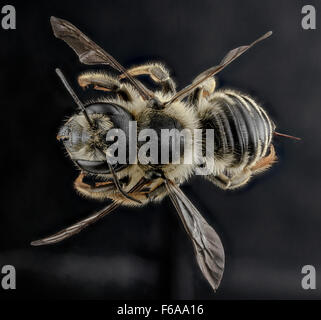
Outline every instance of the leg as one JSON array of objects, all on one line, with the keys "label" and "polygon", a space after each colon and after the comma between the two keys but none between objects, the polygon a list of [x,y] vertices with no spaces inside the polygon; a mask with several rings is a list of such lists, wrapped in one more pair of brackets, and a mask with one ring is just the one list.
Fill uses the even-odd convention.
[{"label": "leg", "polygon": [[197,108],[198,108],[200,101],[203,98],[207,98],[211,96],[211,95],[214,91],[216,86],[216,82],[214,78],[212,78],[214,77],[210,78],[205,81],[192,92],[191,93],[188,97],[188,99],[189,103]]},{"label": "leg", "polygon": [[[153,81],[162,86],[162,90],[165,94],[169,93],[174,94],[176,93],[176,87],[174,82],[170,77],[169,72],[162,64],[158,63],[148,63],[150,64],[145,64],[135,67],[133,67],[127,70],[128,73],[133,76],[145,75],[149,75]],[[125,74],[121,74],[119,78],[122,79],[126,78]]]},{"label": "leg", "polygon": [[212,175],[208,176],[207,178],[216,185],[222,189],[226,190],[230,189],[234,189],[238,188],[247,183],[247,182],[250,178],[252,174],[251,170],[250,170],[246,168],[245,169],[236,175],[229,177],[223,174],[220,174],[216,176]]},{"label": "leg", "polygon": [[225,175],[224,174],[221,174],[217,175],[210,175],[206,176],[207,179],[216,185],[220,188],[225,190],[228,189],[231,183],[230,179]]},{"label": "leg", "polygon": [[273,145],[270,146],[270,151],[269,155],[259,160],[253,167],[249,168],[247,167],[243,169],[240,173],[232,177],[231,176],[229,189],[233,189],[238,188],[242,186],[247,183],[250,178],[255,174],[257,174],[266,170],[271,167],[272,164],[275,163],[276,159],[277,159]]},{"label": "leg", "polygon": [[215,176],[213,175],[207,176],[207,179],[211,181],[219,187],[223,189],[235,189],[245,185],[254,174],[257,174],[266,170],[274,163],[275,163],[277,158],[275,152],[273,145],[270,146],[270,151],[269,155],[265,157],[260,159],[255,165],[251,167],[247,167],[237,174],[230,177],[226,176],[227,175],[222,174]]},{"label": "leg", "polygon": [[277,156],[276,156],[274,147],[272,144],[270,147],[270,151],[269,155],[261,159],[252,167],[251,166],[251,171],[254,173],[259,173],[264,171],[271,167],[277,160]]},{"label": "leg", "polygon": [[151,190],[150,188],[146,194],[146,195],[149,201],[153,201],[155,200],[157,201],[162,199],[166,194],[166,187],[164,183],[162,182],[155,187]]},{"label": "leg", "polygon": [[78,82],[81,87],[85,88],[92,85],[95,90],[99,90],[117,93],[119,97],[126,101],[131,101],[132,98],[126,87],[122,84],[121,84],[117,78],[107,74],[103,72],[85,72],[78,77]]},{"label": "leg", "polygon": [[252,175],[252,171],[247,168],[244,168],[240,173],[234,176],[230,179],[230,184],[229,189],[235,189],[240,187],[244,185],[248,182]]}]

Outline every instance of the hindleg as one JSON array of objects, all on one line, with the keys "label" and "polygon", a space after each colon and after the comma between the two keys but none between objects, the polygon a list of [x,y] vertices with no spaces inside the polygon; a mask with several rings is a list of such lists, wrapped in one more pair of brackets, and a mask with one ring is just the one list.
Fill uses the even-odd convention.
[{"label": "hindleg", "polygon": [[229,189],[235,189],[241,187],[247,183],[251,177],[252,176],[252,172],[250,169],[246,168],[244,168],[241,172],[231,177]]},{"label": "hindleg", "polygon": [[251,170],[250,170],[246,168],[239,173],[230,177],[224,174],[220,174],[215,176],[213,175],[208,176],[208,179],[211,181],[216,185],[222,189],[226,190],[229,189],[235,189],[240,187],[247,183],[250,178],[252,174]]},{"label": "hindleg", "polygon": [[200,85],[188,96],[188,100],[190,104],[198,108],[201,99],[205,98],[206,99],[210,97],[214,91],[216,86],[216,82],[214,78],[212,77],[213,78],[209,78]]},{"label": "hindleg", "polygon": [[207,178],[219,187],[223,189],[235,189],[240,187],[246,184],[253,175],[264,171],[271,167],[276,161],[277,159],[273,145],[270,145],[270,154],[265,157],[259,160],[255,165],[251,167],[247,167],[238,173],[229,177],[224,174],[220,174],[215,176],[213,175],[207,176]]},{"label": "hindleg", "polygon": [[270,150],[270,154],[265,157],[261,159],[253,166],[251,168],[252,173],[259,173],[264,171],[271,167],[277,160],[277,158],[274,147],[271,143]]}]

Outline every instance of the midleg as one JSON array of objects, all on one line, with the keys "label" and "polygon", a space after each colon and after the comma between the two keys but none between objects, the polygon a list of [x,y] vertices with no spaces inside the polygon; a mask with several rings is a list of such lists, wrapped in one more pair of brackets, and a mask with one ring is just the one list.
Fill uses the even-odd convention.
[{"label": "midleg", "polygon": [[216,175],[210,175],[206,176],[207,179],[219,187],[219,188],[224,189],[228,189],[231,183],[230,178],[229,178],[224,174],[220,173],[222,174]]},{"label": "midleg", "polygon": [[[174,94],[176,93],[176,86],[174,82],[171,78],[169,72],[165,67],[165,66],[160,63],[148,63],[139,66],[133,67],[127,70],[127,74],[128,72],[131,76],[148,75],[149,75],[154,82],[161,85],[162,89],[162,90],[165,94],[169,93]],[[126,78],[126,74],[121,74],[118,78],[122,79]]]}]

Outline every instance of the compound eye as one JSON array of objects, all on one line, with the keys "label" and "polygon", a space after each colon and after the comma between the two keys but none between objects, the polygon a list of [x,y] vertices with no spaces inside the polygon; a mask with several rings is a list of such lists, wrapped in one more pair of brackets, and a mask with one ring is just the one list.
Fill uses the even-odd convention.
[{"label": "compound eye", "polygon": [[[80,160],[76,160],[75,162],[81,169],[90,173],[97,174],[109,174],[110,172],[109,167],[106,161],[98,161]],[[115,172],[117,172],[127,167],[127,164],[120,164],[118,163],[112,166]]]},{"label": "compound eye", "polygon": [[83,170],[91,173],[98,174],[107,174],[109,173],[109,169],[108,165],[106,161],[95,161],[81,160],[77,160],[76,162],[79,167]]}]

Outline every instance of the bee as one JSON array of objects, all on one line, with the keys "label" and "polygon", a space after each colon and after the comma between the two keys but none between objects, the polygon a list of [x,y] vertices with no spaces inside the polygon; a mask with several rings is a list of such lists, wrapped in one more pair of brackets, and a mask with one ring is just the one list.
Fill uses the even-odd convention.
[{"label": "bee", "polygon": [[[160,63],[150,63],[126,69],[116,61],[113,57],[66,20],[51,17],[51,24],[56,37],[66,42],[77,54],[81,63],[89,65],[108,65],[117,71],[118,75],[110,74],[105,71],[85,72],[78,77],[78,82],[81,88],[89,87],[106,93],[106,97],[87,103],[82,103],[73,90],[60,70],[56,69],[58,75],[80,109],[59,130],[57,137],[63,144],[69,156],[79,169],[80,173],[74,184],[76,190],[85,197],[96,199],[109,199],[113,202],[96,213],[53,235],[30,243],[35,246],[56,243],[70,237],[103,217],[120,206],[141,206],[149,202],[162,200],[165,196],[169,196],[181,219],[187,233],[192,241],[197,262],[204,276],[215,291],[219,287],[223,274],[225,261],[223,245],[217,233],[206,221],[179,187],[183,183],[197,170],[205,166],[209,173],[205,177],[222,189],[232,189],[241,187],[254,175],[270,167],[277,160],[271,140],[276,133],[274,124],[263,108],[250,96],[233,90],[216,90],[216,82],[214,76],[251,47],[270,36],[270,31],[249,45],[239,47],[228,52],[219,64],[198,75],[191,84],[177,92],[176,85],[165,66]],[[188,144],[182,143],[181,138],[174,135],[173,139],[189,156],[192,152],[191,144],[200,145],[202,157],[195,157],[191,163],[165,163],[154,161],[137,161],[137,149],[130,150],[132,144],[126,144],[126,163],[112,163],[108,151],[110,144],[106,138],[111,129],[120,129],[128,137],[131,129],[130,122],[136,120],[138,132],[151,128],[158,132],[163,129],[188,129],[191,133]],[[136,78],[141,75],[147,75],[161,88],[152,91]],[[204,155],[207,144],[213,145],[213,155]],[[203,133],[208,129],[214,129],[214,135],[211,140]],[[203,132],[200,137],[193,133],[197,128]],[[130,154],[135,158],[129,161]]]}]

